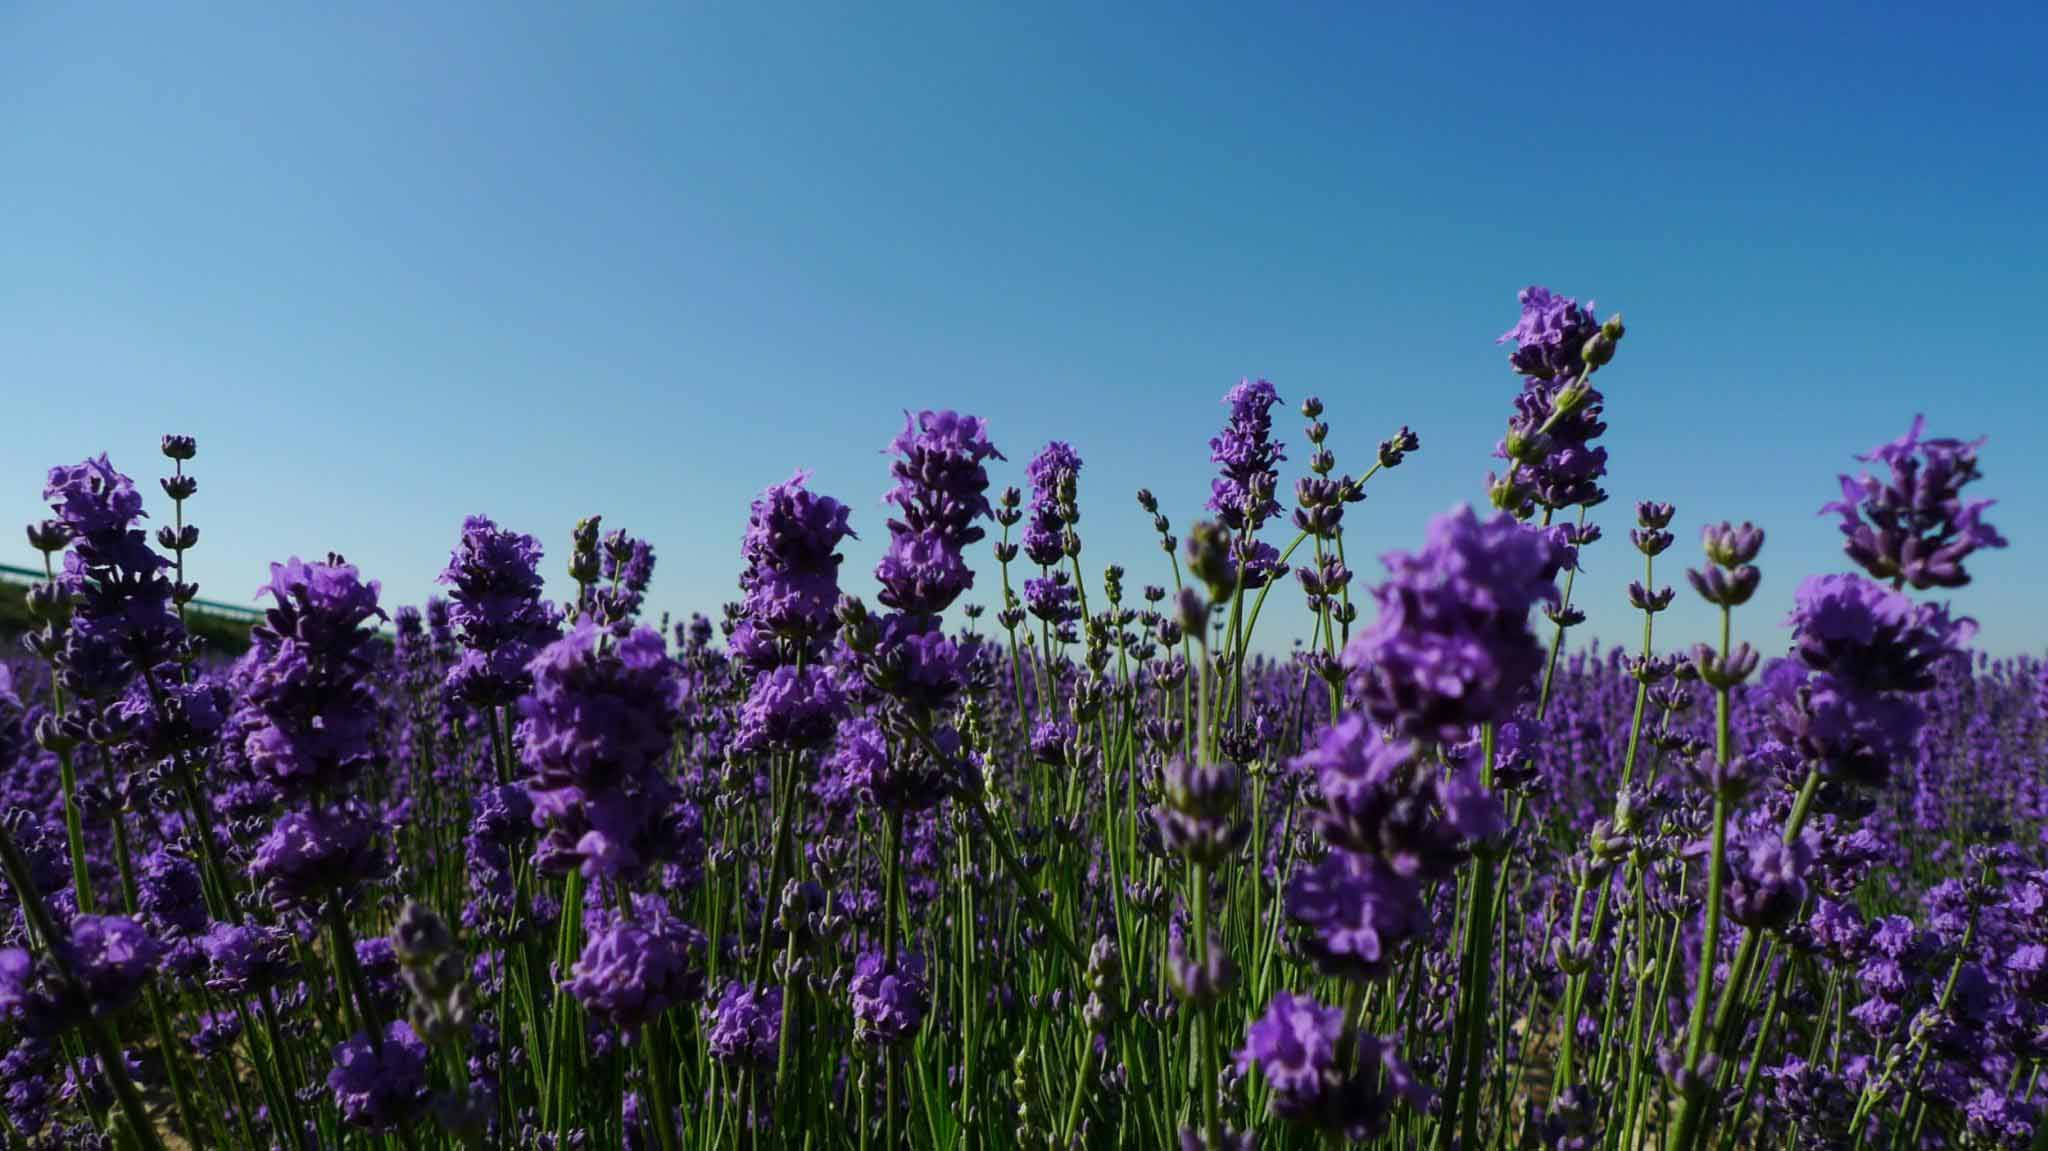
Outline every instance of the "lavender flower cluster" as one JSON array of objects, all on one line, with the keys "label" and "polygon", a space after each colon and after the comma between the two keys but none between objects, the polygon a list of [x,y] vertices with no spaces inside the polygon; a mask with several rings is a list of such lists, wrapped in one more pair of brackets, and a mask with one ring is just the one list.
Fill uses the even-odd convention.
[{"label": "lavender flower cluster", "polygon": [[[0,1147],[279,1148],[1245,1149],[2034,1148],[2048,1137],[2048,662],[1972,653],[1977,627],[1939,601],[2006,546],[1976,490],[1984,441],[1929,437],[1919,417],[1819,509],[1841,526],[1843,571],[1771,579],[1762,530],[1709,520],[1685,582],[1718,620],[1715,642],[1679,646],[1661,632],[1678,509],[1649,499],[1634,505],[1628,587],[1593,590],[1608,475],[1604,393],[1627,329],[1577,301],[1535,286],[1521,294],[1493,475],[1365,577],[1345,544],[1369,485],[1422,447],[1402,426],[1342,472],[1324,400],[1301,400],[1303,469],[1285,506],[1283,398],[1265,379],[1228,389],[1202,516],[1180,528],[1154,492],[1137,493],[1163,553],[1150,582],[1082,563],[1083,457],[1073,442],[1047,442],[1003,491],[994,428],[958,411],[905,413],[875,525],[798,473],[759,494],[738,547],[738,598],[712,615],[647,619],[654,547],[591,516],[565,535],[573,598],[547,599],[542,541],[479,514],[462,523],[434,600],[398,607],[342,556],[273,563],[245,648],[208,647],[191,628],[195,440],[165,436],[167,522],[151,543],[141,488],[105,456],[49,470],[21,652],[0,665]],[[1642,642],[1623,651],[1570,643],[1591,594],[1613,595],[1641,615]],[[869,598],[847,585],[840,551],[857,527],[887,536]],[[1287,654],[1257,627],[1292,572],[1307,628]],[[1763,651],[1750,608],[1787,612],[1785,650]]]}]

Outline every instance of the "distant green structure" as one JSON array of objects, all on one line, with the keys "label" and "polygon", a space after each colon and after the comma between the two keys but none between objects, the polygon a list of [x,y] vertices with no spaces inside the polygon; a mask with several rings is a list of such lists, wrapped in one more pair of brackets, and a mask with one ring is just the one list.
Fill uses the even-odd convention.
[{"label": "distant green structure", "polygon": [[[250,626],[262,619],[262,611],[252,607],[196,598],[186,605],[184,614],[188,631],[200,641],[205,651],[232,656],[246,650],[250,643]],[[0,563],[0,635],[10,640],[28,630],[33,622],[28,614],[25,597],[30,586],[44,580],[44,574],[39,570]]]}]

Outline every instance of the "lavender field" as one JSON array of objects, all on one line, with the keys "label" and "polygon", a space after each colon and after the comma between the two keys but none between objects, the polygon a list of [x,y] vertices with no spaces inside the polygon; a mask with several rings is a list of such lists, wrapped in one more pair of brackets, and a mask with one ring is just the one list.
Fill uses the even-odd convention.
[{"label": "lavender field", "polygon": [[[1949,590],[2001,573],[1985,442],[1900,411],[1901,438],[1782,484],[1811,494],[1813,532],[1842,542],[1834,571],[1780,570],[1760,529],[1656,500],[1607,468],[1603,390],[1625,395],[1630,345],[1666,338],[1533,286],[1506,336],[1499,443],[1440,443],[1427,429],[1356,427],[1347,408],[1248,379],[1224,394],[1208,491],[1138,491],[1160,549],[1143,567],[1104,566],[1084,547],[1090,511],[1133,496],[1094,488],[1074,446],[1021,444],[964,412],[877,413],[873,488],[827,495],[802,472],[760,493],[733,554],[739,598],[679,621],[643,610],[656,550],[613,524],[450,523],[441,597],[400,605],[342,556],[282,557],[265,573],[208,568],[201,445],[181,435],[50,469],[28,540],[45,564],[0,675],[4,951],[0,949],[0,1147],[30,1149],[997,1149],[1790,1149],[2048,1148],[2048,665],[1975,652],[1977,624],[1944,605]],[[1470,504],[1345,547],[1362,502],[1419,451],[1470,460]],[[265,584],[249,635],[196,622],[200,579],[212,593]],[[1574,642],[1593,598],[1632,604],[1641,638],[1620,649]],[[1717,612],[1718,643],[1675,645],[1657,625],[1678,596]],[[841,569],[853,533],[887,542],[872,579]],[[567,567],[574,599],[547,600],[542,575]]]}]

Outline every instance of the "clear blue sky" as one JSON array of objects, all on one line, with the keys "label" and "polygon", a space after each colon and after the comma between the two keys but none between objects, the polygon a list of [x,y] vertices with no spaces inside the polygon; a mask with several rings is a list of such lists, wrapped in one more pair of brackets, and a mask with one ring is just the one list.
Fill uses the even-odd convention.
[{"label": "clear blue sky", "polygon": [[[731,595],[748,498],[800,465],[856,510],[850,584],[862,591],[883,534],[884,446],[907,408],[953,406],[989,417],[1013,481],[1050,436],[1081,451],[1088,566],[1122,559],[1136,584],[1164,578],[1133,490],[1148,483],[1183,525],[1204,498],[1219,396],[1245,374],[1326,398],[1340,461],[1354,467],[1399,423],[1414,425],[1425,449],[1350,513],[1353,566],[1419,540],[1426,516],[1481,493],[1515,384],[1494,341],[1532,280],[1626,313],[1630,334],[1608,381],[1613,500],[1583,585],[1591,635],[1627,639],[1628,503],[1649,496],[1678,503],[1687,561],[1705,519],[1755,518],[1771,532],[1752,635],[1782,615],[1798,575],[1841,567],[1834,525],[1813,515],[1854,453],[1900,433],[1920,409],[1938,434],[1990,434],[1983,489],[2013,547],[1978,560],[1979,583],[1958,596],[2000,653],[2048,645],[2039,573],[2048,561],[2048,436],[2038,335],[2048,303],[2043,7],[1722,5],[1680,16],[1616,7],[1148,8],[1132,5],[765,5],[543,10],[450,3],[392,6],[12,6],[0,14],[0,383],[11,432],[0,458],[0,521],[34,518],[43,468],[106,449],[124,469],[154,477],[161,431],[199,437],[196,572],[208,596],[246,598],[273,557],[341,550],[403,600],[426,595],[466,512],[482,511],[544,538],[557,589],[570,523],[592,512],[657,542],[656,608],[712,610]],[[1673,635],[1704,627],[1688,592]],[[30,555],[11,527],[0,560]]]}]

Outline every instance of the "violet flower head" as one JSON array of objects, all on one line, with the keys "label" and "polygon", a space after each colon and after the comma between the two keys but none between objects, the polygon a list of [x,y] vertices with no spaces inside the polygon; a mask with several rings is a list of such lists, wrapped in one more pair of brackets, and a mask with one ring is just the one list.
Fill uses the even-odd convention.
[{"label": "violet flower head", "polygon": [[1151,813],[1165,850],[1205,866],[1219,865],[1238,853],[1249,835],[1249,825],[1239,814],[1243,776],[1236,764],[1226,761],[1201,764],[1177,756],[1163,765],[1160,802]]},{"label": "violet flower head", "polygon": [[0,948],[0,1018],[14,1026],[20,1035],[36,1039],[54,1036],[79,1021],[87,1010],[69,982],[60,977],[53,962],[47,955],[33,956],[22,947]]},{"label": "violet flower head", "polygon": [[1273,441],[1271,409],[1280,402],[1274,386],[1264,380],[1243,380],[1222,398],[1231,411],[1221,432],[1210,440],[1211,460],[1219,465],[1222,473],[1212,481],[1212,495],[1206,506],[1234,531],[1253,530],[1282,510],[1274,494],[1277,488],[1277,464],[1286,459],[1284,446]]},{"label": "violet flower head", "polygon": [[1786,622],[1794,631],[1794,649],[1808,667],[1831,674],[1853,687],[1870,692],[1922,692],[1934,686],[1936,670],[1944,663],[1964,658],[1963,647],[1976,633],[1974,620],[1950,618],[1945,606],[1916,602],[1859,574],[1809,576],[1797,589],[1794,608]]},{"label": "violet flower head", "polygon": [[1520,316],[1516,325],[1498,338],[1497,343],[1513,343],[1517,346],[1510,356],[1510,365],[1519,374],[1539,380],[1574,380],[1585,370],[1584,346],[1601,330],[1590,300],[1584,306],[1543,286],[1532,285],[1519,292]]},{"label": "violet flower head", "polygon": [[70,620],[57,660],[59,680],[75,696],[91,700],[116,695],[137,676],[150,673],[175,655],[186,633],[173,608],[175,593],[167,561],[150,547],[145,534],[133,525],[144,515],[140,496],[131,479],[113,468],[105,454],[73,466],[52,468],[43,494],[71,543],[60,582],[71,603]]},{"label": "violet flower head", "polygon": [[839,720],[847,708],[826,667],[783,665],[758,675],[741,710],[739,727],[732,747],[741,752],[810,750],[830,742]]},{"label": "violet flower head", "polygon": [[539,570],[543,546],[532,536],[500,528],[488,517],[474,514],[465,520],[460,540],[438,582],[452,587],[446,618],[459,634],[463,655],[447,676],[447,689],[456,697],[485,708],[512,703],[530,684],[526,666],[540,648],[554,639],[559,631],[559,612],[542,597],[543,582]]},{"label": "violet flower head", "polygon": [[1176,918],[1169,925],[1167,956],[1167,982],[1176,995],[1190,1006],[1201,1007],[1214,1003],[1236,986],[1238,970],[1216,930],[1212,927],[1201,945],[1189,939],[1189,930]]},{"label": "violet flower head", "polygon": [[248,873],[276,907],[288,910],[314,907],[324,898],[350,891],[361,882],[383,875],[386,859],[371,826],[362,815],[346,809],[319,809],[287,811],[257,846]]},{"label": "violet flower head", "polygon": [[1379,858],[1333,849],[1320,863],[1295,870],[1285,893],[1285,914],[1300,928],[1299,939],[1304,952],[1320,973],[1355,980],[1371,980],[1388,972],[1401,945],[1428,926],[1416,880],[1395,874]]},{"label": "violet flower head", "polygon": [[327,1085],[345,1122],[375,1132],[401,1126],[422,1114],[428,1102],[428,1049],[405,1021],[388,1023],[381,1044],[360,1032],[335,1047]]},{"label": "violet flower head", "polygon": [[1394,1053],[1391,1043],[1372,1036],[1354,1033],[1344,1020],[1343,1008],[1324,1006],[1311,998],[1283,991],[1275,994],[1265,1013],[1248,1027],[1245,1046],[1236,1055],[1240,1072],[1258,1068],[1273,1093],[1271,1106],[1274,1115],[1359,1143],[1383,1132],[1397,1102],[1404,1099],[1420,1108],[1429,1097]]},{"label": "violet flower head", "polygon": [[207,913],[200,873],[193,861],[160,848],[145,860],[137,884],[138,908],[159,933],[167,935],[194,936],[204,933],[207,928]]},{"label": "violet flower head", "polygon": [[1754,595],[1761,582],[1761,571],[1754,564],[1764,542],[1764,531],[1747,522],[1739,526],[1725,522],[1703,526],[1702,548],[1710,563],[1702,569],[1687,569],[1687,578],[1694,590],[1709,603],[1725,609],[1743,605]]},{"label": "violet flower head", "polygon": [[937,616],[974,583],[963,556],[964,548],[985,536],[979,521],[994,514],[986,493],[989,483],[985,460],[1003,458],[988,438],[985,421],[950,411],[922,411],[915,417],[906,416],[906,427],[888,447],[897,457],[890,468],[897,483],[884,498],[898,513],[887,522],[892,538],[875,575],[884,588],[877,597],[888,607],[916,616]]},{"label": "violet flower head", "polygon": [[1024,602],[1031,615],[1055,628],[1078,623],[1081,615],[1077,592],[1066,572],[1060,570],[1049,577],[1027,579],[1024,583]]},{"label": "violet flower head", "polygon": [[1775,929],[1785,926],[1798,912],[1807,895],[1806,876],[1814,861],[1813,847],[1802,837],[1787,845],[1778,834],[1765,831],[1748,838],[1730,860],[1725,895],[1727,913],[1735,922],[1754,929]]},{"label": "violet flower head", "polygon": [[85,991],[95,1014],[113,1014],[136,1001],[144,986],[155,973],[165,950],[137,920],[117,915],[81,915],[73,918],[65,951],[67,963]]},{"label": "violet flower head", "polygon": [[858,956],[848,988],[854,1017],[856,1040],[871,1046],[886,1047],[898,1045],[915,1035],[923,1022],[928,1007],[929,993],[925,980],[925,961],[916,954],[900,955],[892,966],[881,951],[870,948]]},{"label": "violet flower head", "polygon": [[1248,1027],[1245,1046],[1237,1053],[1238,1066],[1246,1072],[1256,1066],[1278,1098],[1275,1108],[1285,1114],[1300,1102],[1319,1097],[1325,1088],[1325,1076],[1338,1070],[1338,1046],[1345,1029],[1344,1011],[1339,1007],[1325,1007],[1312,998],[1282,991],[1276,993],[1262,1016]]},{"label": "violet flower head", "polygon": [[600,618],[615,630],[629,627],[642,608],[655,566],[655,554],[651,542],[630,536],[622,530],[614,530],[604,536],[600,576],[603,586],[594,591],[595,607]]},{"label": "violet flower head", "polygon": [[924,411],[906,418],[906,426],[887,448],[897,458],[890,469],[897,482],[884,499],[898,508],[903,526],[891,529],[916,533],[936,531],[951,543],[963,546],[980,540],[984,533],[976,522],[993,514],[986,493],[989,483],[984,461],[1004,458],[988,438],[986,421],[954,411]]},{"label": "violet flower head", "polygon": [[874,575],[883,588],[876,596],[882,603],[908,615],[926,617],[936,616],[973,586],[974,574],[961,550],[936,531],[916,533],[893,533]]},{"label": "violet flower head", "polygon": [[601,630],[586,621],[543,650],[532,664],[533,690],[520,701],[521,756],[534,777],[529,790],[546,791],[563,786],[602,787],[648,774],[668,751],[681,692],[676,666],[668,659],[660,636],[649,629],[639,629],[616,643],[600,643]]},{"label": "violet flower head", "polygon": [[208,989],[236,996],[260,992],[287,978],[293,971],[291,939],[282,929],[261,925],[216,923],[199,942],[209,964],[205,982]]},{"label": "violet flower head", "polygon": [[241,1017],[232,1011],[202,1013],[197,1017],[195,1029],[189,1040],[192,1053],[203,1061],[225,1056],[240,1038],[243,1030]]},{"label": "violet flower head", "polygon": [[705,946],[701,933],[674,918],[658,896],[636,896],[632,915],[615,915],[604,929],[591,937],[572,969],[566,988],[586,1010],[631,1034],[673,1006],[698,1000],[703,992],[703,974],[694,957]]},{"label": "violet flower head", "polygon": [[378,705],[368,675],[376,659],[370,620],[383,618],[376,581],[361,582],[355,567],[337,561],[309,564],[295,558],[272,566],[272,582],[264,588],[276,601],[254,633],[256,644],[244,658],[245,683],[235,723],[248,764],[290,796],[303,797],[345,785],[377,758]]},{"label": "violet flower head", "polygon": [[1083,461],[1070,445],[1061,441],[1051,441],[1028,463],[1027,474],[1033,492],[1028,507],[1029,517],[1023,532],[1024,552],[1033,562],[1045,567],[1057,566],[1065,556],[1065,534],[1078,517],[1068,518],[1074,511],[1075,488]]},{"label": "violet flower head", "polygon": [[1553,580],[1563,558],[1551,538],[1503,514],[1483,523],[1463,505],[1432,521],[1423,550],[1413,553],[1389,553],[1382,561],[1392,577],[1374,591],[1380,610],[1372,625],[1355,634],[1342,655],[1354,691],[1373,720],[1409,736],[1457,742],[1476,724],[1506,720],[1540,673],[1545,655],[1530,626],[1529,611],[1538,604],[1555,604],[1559,596]]},{"label": "violet flower head", "polygon": [[269,594],[274,600],[258,630],[259,639],[274,642],[289,640],[336,659],[369,663],[373,658],[365,649],[374,635],[367,626],[370,620],[389,619],[378,604],[380,585],[377,580],[363,581],[356,567],[331,554],[325,562],[307,562],[295,557],[270,565],[270,582],[257,590],[259,595]]},{"label": "violet flower head", "polygon": [[[790,480],[769,487],[754,501],[741,549],[747,566],[741,577],[745,615],[739,627],[755,630],[793,646],[796,653],[816,658],[839,626],[834,612],[840,593],[838,548],[844,539],[856,536],[849,525],[849,510],[838,501],[806,489],[807,473],[800,470]],[[786,653],[776,646],[736,640],[733,647],[761,652],[761,663],[780,662]]]},{"label": "violet flower head", "polygon": [[1843,498],[1822,507],[1821,514],[1838,514],[1848,556],[1878,580],[1905,583],[1917,589],[1961,587],[1971,580],[1963,562],[1979,548],[2004,548],[2008,543],[1982,516],[1994,500],[1965,500],[1961,490],[1981,477],[1976,454],[1984,439],[1922,438],[1926,417],[1917,415],[1906,435],[1856,458],[1879,465],[1888,475],[1839,476]]},{"label": "violet flower head", "polygon": [[577,865],[588,878],[634,880],[665,852],[674,795],[661,767],[674,735],[683,696],[680,667],[668,657],[660,635],[645,626],[616,639],[588,619],[543,650],[532,663],[533,687],[519,702],[519,743],[537,823],[548,830],[538,858],[547,869],[558,871]]},{"label": "violet flower head", "polygon": [[751,988],[736,980],[726,983],[717,1000],[704,1009],[706,1044],[713,1058],[729,1067],[772,1067],[779,1051],[783,990],[779,987]]},{"label": "violet flower head", "polygon": [[105,453],[75,465],[50,468],[42,496],[76,537],[107,537],[127,532],[135,519],[144,517],[141,494],[130,478],[113,467]]},{"label": "violet flower head", "polygon": [[2040,1120],[2037,1105],[2022,1094],[2008,1092],[1987,1084],[1970,1097],[1964,1108],[1965,1128],[1974,1146],[2020,1151],[2035,1144],[2036,1125]]},{"label": "violet flower head", "polygon": [[[1352,712],[1322,731],[1316,745],[1292,761],[1297,769],[1314,774],[1324,803],[1314,814],[1324,838],[1334,846],[1378,858],[1392,873],[1407,878],[1438,879],[1449,875],[1465,859],[1464,840],[1469,830],[1489,831],[1500,818],[1473,817],[1454,802],[1443,769],[1419,761],[1412,741],[1387,742],[1361,715]],[[1472,766],[1456,769],[1459,776],[1473,774]],[[1475,779],[1467,789],[1479,793]]]},{"label": "violet flower head", "polygon": [[857,715],[838,725],[832,750],[821,764],[818,791],[828,805],[838,807],[850,806],[853,801],[877,803],[875,789],[890,769],[890,749],[880,724],[869,715]]},{"label": "violet flower head", "polygon": [[1521,495],[1516,504],[1532,499],[1550,508],[1594,505],[1606,497],[1599,485],[1607,470],[1607,451],[1594,443],[1607,427],[1601,419],[1604,397],[1587,379],[1611,353],[1622,332],[1618,317],[1601,326],[1590,308],[1535,285],[1521,292],[1522,319],[1498,341],[1518,344],[1509,362],[1525,380],[1506,434],[1495,455],[1512,463],[1507,490]]},{"label": "violet flower head", "polygon": [[1825,672],[1812,672],[1790,660],[1775,664],[1764,681],[1772,699],[1766,718],[1770,734],[1806,762],[1816,765],[1829,777],[1872,788],[1885,784],[1894,764],[1909,759],[1925,716],[1913,697],[1898,693],[1873,693]]}]

